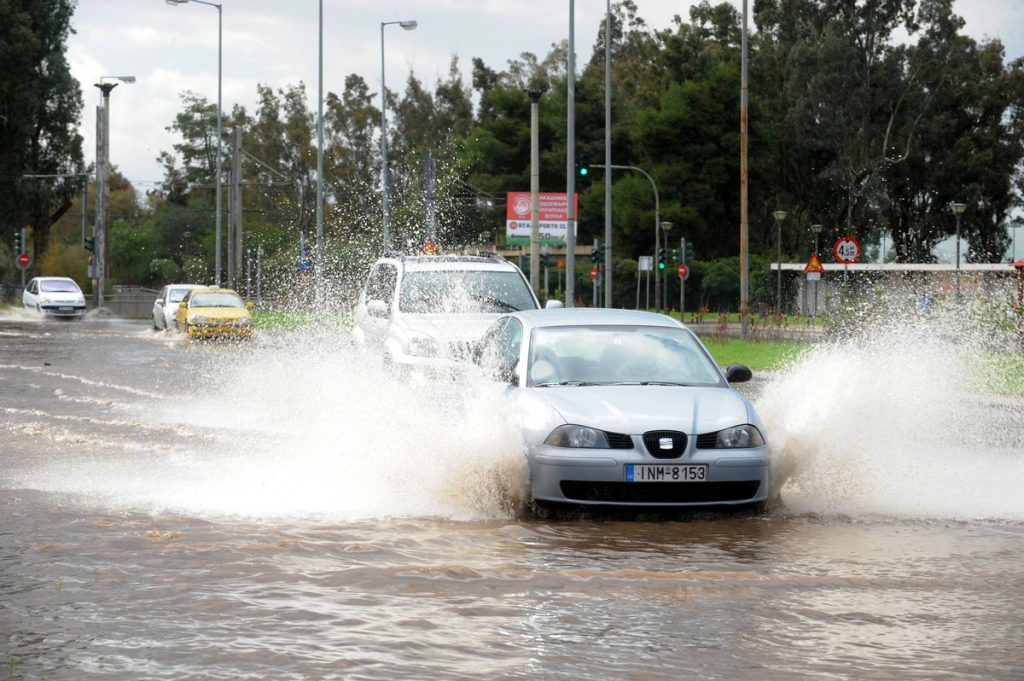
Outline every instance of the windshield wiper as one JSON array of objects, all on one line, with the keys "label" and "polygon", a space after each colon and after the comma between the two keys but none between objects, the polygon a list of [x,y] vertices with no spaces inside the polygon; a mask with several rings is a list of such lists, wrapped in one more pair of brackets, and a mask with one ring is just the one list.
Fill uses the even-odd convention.
[{"label": "windshield wiper", "polygon": [[477,299],[482,302],[488,303],[496,306],[508,312],[518,311],[521,309],[503,300],[490,296],[477,296]]},{"label": "windshield wiper", "polygon": [[599,384],[583,381],[570,381],[567,381],[539,383],[534,385],[534,387],[569,386],[573,387],[584,386],[593,386]]},{"label": "windshield wiper", "polygon": [[611,385],[620,385],[643,386],[667,386],[688,387],[692,384],[685,383],[661,381],[618,381],[608,384]]}]

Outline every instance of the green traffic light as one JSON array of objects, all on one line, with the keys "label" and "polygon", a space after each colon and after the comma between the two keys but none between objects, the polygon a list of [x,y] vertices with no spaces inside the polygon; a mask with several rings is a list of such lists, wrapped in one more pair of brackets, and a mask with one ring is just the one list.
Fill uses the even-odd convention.
[{"label": "green traffic light", "polygon": [[587,176],[590,170],[586,167],[584,167],[580,169],[580,175],[583,176]]},{"label": "green traffic light", "polygon": [[661,270],[665,269],[665,265],[666,266],[664,262],[659,262],[659,269]]}]

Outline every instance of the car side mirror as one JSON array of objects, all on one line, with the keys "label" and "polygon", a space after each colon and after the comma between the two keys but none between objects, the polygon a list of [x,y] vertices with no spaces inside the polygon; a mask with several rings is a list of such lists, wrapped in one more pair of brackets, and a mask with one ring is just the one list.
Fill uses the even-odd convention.
[{"label": "car side mirror", "polygon": [[752,378],[752,372],[748,367],[742,364],[730,364],[726,370],[726,378],[729,383],[740,383],[750,381]]},{"label": "car side mirror", "polygon": [[386,304],[383,300],[372,300],[367,302],[367,312],[371,317],[386,318],[389,316],[388,312],[388,308]]},{"label": "car side mirror", "polygon": [[545,305],[545,309],[552,309],[563,308],[564,306],[563,302],[559,300],[555,299],[549,299]]}]

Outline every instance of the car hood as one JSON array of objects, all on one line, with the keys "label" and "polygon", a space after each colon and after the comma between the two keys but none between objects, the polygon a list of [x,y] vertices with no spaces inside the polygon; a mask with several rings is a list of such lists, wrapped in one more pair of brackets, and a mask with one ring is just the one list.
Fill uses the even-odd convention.
[{"label": "car hood", "polygon": [[527,389],[535,399],[545,403],[567,423],[585,425],[612,432],[637,434],[652,430],[675,430],[692,434],[714,432],[724,428],[744,423],[758,424],[750,403],[743,395],[729,388],[680,387],[675,386],[553,386]]},{"label": "car hood", "polygon": [[247,308],[227,307],[204,307],[202,308],[194,308],[188,310],[188,318],[192,319],[197,316],[201,316],[210,319],[233,320],[249,316],[249,312]]},{"label": "car hood", "polygon": [[413,333],[424,334],[443,342],[476,341],[481,338],[489,326],[500,315],[483,313],[477,314],[464,314],[446,313],[444,314],[404,314],[400,316],[398,324],[407,333]]}]

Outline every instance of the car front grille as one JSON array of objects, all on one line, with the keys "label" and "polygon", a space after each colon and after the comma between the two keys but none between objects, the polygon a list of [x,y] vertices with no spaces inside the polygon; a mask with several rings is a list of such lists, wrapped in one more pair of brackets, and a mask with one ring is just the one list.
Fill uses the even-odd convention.
[{"label": "car front grille", "polygon": [[631,437],[627,434],[606,432],[610,448],[615,449],[633,449],[634,445]]},{"label": "car front grille", "polygon": [[713,449],[717,448],[718,432],[711,433],[699,434],[696,440],[696,447],[699,449]]},{"label": "car front grille", "polygon": [[686,433],[672,431],[650,431],[643,434],[643,440],[647,450],[653,457],[661,459],[669,459],[678,458],[685,452],[687,441]]},{"label": "car front grille", "polygon": [[760,486],[760,481],[711,482],[671,482],[637,483],[586,481],[562,481],[559,486],[567,499],[593,502],[644,503],[709,503],[736,502],[755,498]]}]

